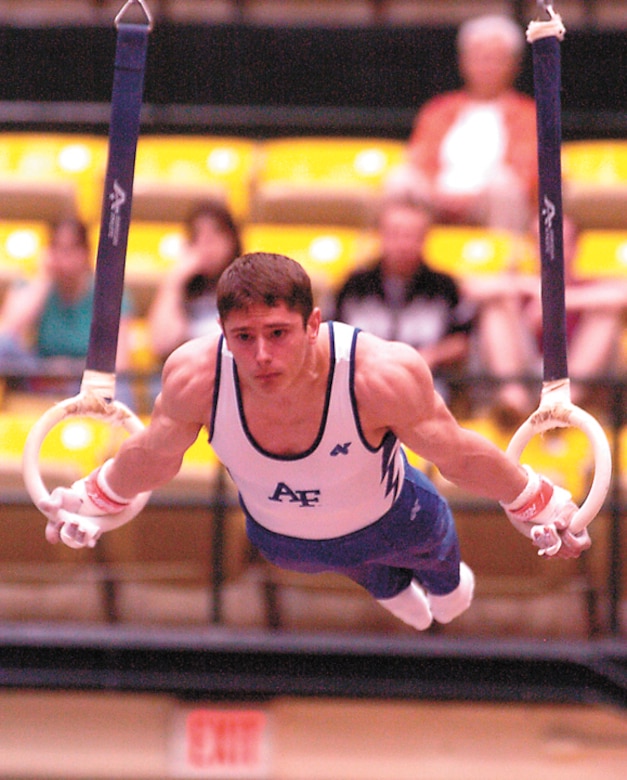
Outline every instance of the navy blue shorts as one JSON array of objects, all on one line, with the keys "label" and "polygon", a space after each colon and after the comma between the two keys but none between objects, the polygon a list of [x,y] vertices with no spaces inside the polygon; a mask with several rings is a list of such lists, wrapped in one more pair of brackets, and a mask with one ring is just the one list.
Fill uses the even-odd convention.
[{"label": "navy blue shorts", "polygon": [[406,472],[402,490],[393,507],[377,521],[352,533],[330,539],[312,540],[283,535],[267,530],[247,514],[247,532],[250,540],[267,560],[281,568],[307,573],[335,572],[343,574],[362,586],[377,599],[391,598],[407,588],[414,578],[433,595],[445,595],[458,587],[460,557],[459,542],[450,508],[424,474],[406,463]]}]

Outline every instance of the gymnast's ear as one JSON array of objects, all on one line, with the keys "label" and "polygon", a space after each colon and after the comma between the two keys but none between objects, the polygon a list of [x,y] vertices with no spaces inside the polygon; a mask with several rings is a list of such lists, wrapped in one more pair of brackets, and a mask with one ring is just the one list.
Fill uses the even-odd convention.
[{"label": "gymnast's ear", "polygon": [[322,319],[321,311],[319,307],[314,307],[306,324],[306,330],[311,341],[315,341],[317,339]]}]

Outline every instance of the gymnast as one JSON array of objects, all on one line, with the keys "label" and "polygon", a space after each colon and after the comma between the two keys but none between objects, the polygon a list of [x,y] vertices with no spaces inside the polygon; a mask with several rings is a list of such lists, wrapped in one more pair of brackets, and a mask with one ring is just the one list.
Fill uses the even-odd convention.
[{"label": "gymnast", "polygon": [[436,465],[444,477],[466,491],[500,502],[516,529],[536,529],[534,542],[547,557],[576,558],[592,544],[586,529],[573,534],[568,528],[577,508],[567,491],[509,458],[486,438],[459,426],[435,389],[430,371],[416,350],[402,343],[385,341],[338,322],[322,323],[320,309],[314,306],[310,279],[298,263],[282,255],[255,253],[241,256],[222,273],[217,291],[221,333],[191,340],[174,351],[164,365],[162,387],[147,427],[128,436],[116,455],[70,488],[57,486],[38,506],[47,517],[46,538],[73,547],[93,546],[102,532],[115,527],[115,516],[125,512],[136,496],[172,480],[203,425],[207,429],[209,441],[236,483],[250,539],[266,558],[282,567],[303,572],[337,571],[363,586],[382,606],[419,631],[427,629],[433,620],[447,624],[471,605],[475,576],[462,560],[451,508],[424,474],[408,464],[402,444]]}]

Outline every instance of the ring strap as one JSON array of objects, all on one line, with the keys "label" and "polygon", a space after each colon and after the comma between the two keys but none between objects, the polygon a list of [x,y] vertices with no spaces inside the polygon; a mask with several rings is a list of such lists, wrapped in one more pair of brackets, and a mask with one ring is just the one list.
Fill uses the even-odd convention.
[{"label": "ring strap", "polygon": [[94,300],[86,370],[114,374],[122,302],[126,253],[130,223],[136,150],[139,132],[149,29],[148,25],[119,23],[117,27],[117,37],[107,164],[96,267]]}]

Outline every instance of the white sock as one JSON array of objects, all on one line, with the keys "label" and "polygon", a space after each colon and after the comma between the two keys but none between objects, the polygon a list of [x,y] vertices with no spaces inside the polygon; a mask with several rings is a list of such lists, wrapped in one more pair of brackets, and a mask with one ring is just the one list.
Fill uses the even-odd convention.
[{"label": "white sock", "polygon": [[404,622],[419,630],[425,630],[432,624],[432,615],[427,595],[416,581],[412,581],[409,587],[397,595],[391,598],[377,600],[381,605]]},{"label": "white sock", "polygon": [[450,593],[442,596],[427,595],[428,601],[432,615],[439,623],[448,623],[465,611],[470,605],[473,600],[475,579],[472,571],[463,561],[460,565],[460,582],[457,588]]}]

